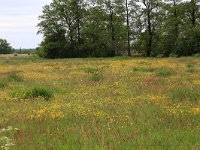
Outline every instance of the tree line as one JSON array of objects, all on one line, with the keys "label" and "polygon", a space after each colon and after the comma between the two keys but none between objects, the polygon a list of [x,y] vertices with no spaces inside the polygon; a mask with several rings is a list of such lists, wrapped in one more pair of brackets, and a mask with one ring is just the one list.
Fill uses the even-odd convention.
[{"label": "tree line", "polygon": [[148,57],[160,55],[167,57],[171,55],[184,56],[189,56],[200,53],[200,21],[199,0],[191,0],[187,2],[180,2],[180,0],[169,0],[170,2],[166,3],[161,0],[53,0],[50,4],[43,7],[43,14],[39,18],[39,34],[43,34],[44,38],[39,47],[39,54],[44,57],[52,58],[69,57],[105,57],[123,55],[131,56],[133,54],[143,55]]},{"label": "tree line", "polygon": [[10,43],[8,43],[6,39],[1,39],[0,37],[0,54],[14,54],[12,53],[17,54],[32,54],[36,53],[36,49],[26,49],[24,48],[16,49],[11,46]]}]

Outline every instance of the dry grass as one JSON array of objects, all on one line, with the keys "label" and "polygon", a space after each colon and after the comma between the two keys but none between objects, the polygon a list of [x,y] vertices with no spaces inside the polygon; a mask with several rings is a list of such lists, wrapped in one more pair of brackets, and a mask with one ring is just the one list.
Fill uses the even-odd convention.
[{"label": "dry grass", "polygon": [[21,58],[26,57],[32,57],[30,55],[26,54],[16,54],[18,55],[14,54],[0,54],[0,58],[10,58],[17,57]]}]

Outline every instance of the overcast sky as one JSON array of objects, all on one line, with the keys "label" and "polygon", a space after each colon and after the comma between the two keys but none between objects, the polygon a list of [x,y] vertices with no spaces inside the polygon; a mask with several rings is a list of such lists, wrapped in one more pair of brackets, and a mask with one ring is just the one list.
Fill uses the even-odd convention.
[{"label": "overcast sky", "polygon": [[38,16],[42,14],[42,6],[51,2],[51,0],[2,0],[0,6],[0,38],[6,39],[11,45],[14,48],[34,48],[38,46],[42,39],[42,35],[37,35],[38,28],[36,27],[38,22]]}]

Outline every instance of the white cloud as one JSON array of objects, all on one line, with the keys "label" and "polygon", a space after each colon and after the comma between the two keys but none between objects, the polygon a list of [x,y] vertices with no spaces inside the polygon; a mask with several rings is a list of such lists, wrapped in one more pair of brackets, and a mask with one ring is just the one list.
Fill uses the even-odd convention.
[{"label": "white cloud", "polygon": [[39,16],[35,15],[30,15],[18,16],[12,17],[14,16],[1,16],[0,14],[0,32],[10,31],[14,30],[19,31],[27,29],[35,28],[37,24],[38,20],[37,22],[37,17]]},{"label": "white cloud", "polygon": [[38,28],[36,27],[38,22],[38,16],[42,14],[42,6],[51,2],[51,0],[5,0],[7,1],[2,1],[0,7],[0,38],[5,38],[9,42],[10,42],[13,47],[16,48],[22,47],[27,48],[31,48],[35,47],[40,43],[42,38],[40,34],[40,36],[36,35]]}]

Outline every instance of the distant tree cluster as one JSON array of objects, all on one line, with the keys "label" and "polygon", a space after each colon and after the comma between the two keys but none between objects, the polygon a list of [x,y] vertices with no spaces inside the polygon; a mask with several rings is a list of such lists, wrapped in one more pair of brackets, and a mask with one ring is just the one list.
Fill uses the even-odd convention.
[{"label": "distant tree cluster", "polygon": [[28,54],[28,55],[36,53],[36,49],[34,49],[28,48],[30,49],[25,48],[21,48],[19,49],[15,49],[15,51],[14,52],[18,54]]},{"label": "distant tree cluster", "polygon": [[8,40],[2,39],[0,39],[0,54],[11,54],[13,51],[13,49],[7,41]]},{"label": "distant tree cluster", "polygon": [[131,56],[132,52],[137,53],[147,56],[153,56],[162,55],[167,57],[171,55],[185,56],[189,56],[200,52],[200,21],[199,0],[191,0],[188,2],[181,3],[176,0],[172,0],[168,3],[166,3],[161,0],[53,0],[50,4],[43,7],[43,14],[39,17],[40,23],[37,25],[40,27],[38,33],[43,34],[44,38],[43,42],[40,45],[39,52],[41,56],[50,58],[67,57],[102,57],[122,55],[127,55]]}]

